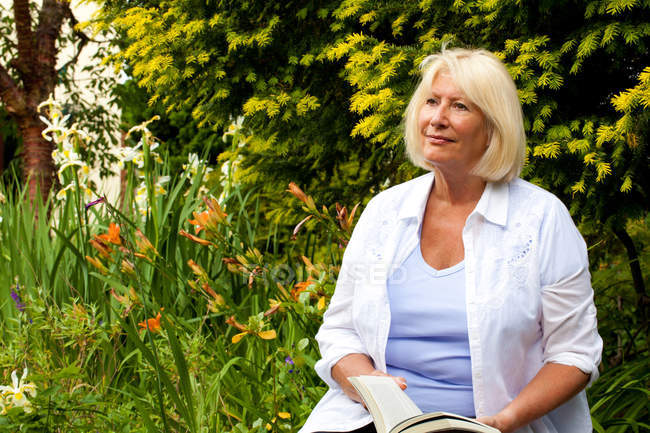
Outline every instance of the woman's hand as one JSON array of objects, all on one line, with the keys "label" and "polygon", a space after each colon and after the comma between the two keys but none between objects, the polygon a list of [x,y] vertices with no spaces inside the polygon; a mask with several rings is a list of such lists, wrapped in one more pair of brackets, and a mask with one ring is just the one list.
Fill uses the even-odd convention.
[{"label": "woman's hand", "polygon": [[512,420],[508,419],[508,414],[503,411],[494,416],[488,416],[477,418],[477,421],[498,429],[502,433],[509,433],[514,430],[508,427],[514,424]]},{"label": "woman's hand", "polygon": [[379,370],[375,369],[373,364],[368,355],[356,353],[347,355],[339,360],[332,368],[331,372],[334,379],[341,387],[344,393],[351,399],[362,404],[363,402],[353,385],[349,382],[348,377],[363,375],[386,376],[392,378],[402,390],[407,389],[406,380],[402,377],[392,376]]},{"label": "woman's hand", "polygon": [[485,416],[476,419],[478,421],[496,428],[503,433],[509,433],[548,413],[573,397],[585,387],[590,377],[575,367],[559,364],[549,363],[544,365],[528,385],[522,390],[520,394],[503,409],[493,416]]}]

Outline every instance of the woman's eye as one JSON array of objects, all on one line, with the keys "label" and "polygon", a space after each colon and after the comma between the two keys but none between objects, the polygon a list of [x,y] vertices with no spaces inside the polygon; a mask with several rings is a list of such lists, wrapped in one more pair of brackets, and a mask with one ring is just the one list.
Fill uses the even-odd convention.
[{"label": "woman's eye", "polygon": [[426,101],[427,104],[429,105],[433,105],[437,104],[437,100],[434,98],[428,98]]},{"label": "woman's eye", "polygon": [[460,109],[461,110],[468,110],[468,108],[465,104],[458,102],[455,103],[456,108]]}]

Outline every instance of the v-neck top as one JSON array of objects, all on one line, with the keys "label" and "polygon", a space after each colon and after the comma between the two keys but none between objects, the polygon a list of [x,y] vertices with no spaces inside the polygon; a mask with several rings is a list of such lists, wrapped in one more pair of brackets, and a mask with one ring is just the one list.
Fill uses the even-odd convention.
[{"label": "v-neck top", "polygon": [[445,269],[437,270],[424,261],[419,242],[406,260],[393,273],[387,282],[391,321],[386,348],[386,365],[388,374],[405,377],[407,384],[407,394],[423,412],[447,411],[470,417],[475,417],[465,299],[465,261]]}]

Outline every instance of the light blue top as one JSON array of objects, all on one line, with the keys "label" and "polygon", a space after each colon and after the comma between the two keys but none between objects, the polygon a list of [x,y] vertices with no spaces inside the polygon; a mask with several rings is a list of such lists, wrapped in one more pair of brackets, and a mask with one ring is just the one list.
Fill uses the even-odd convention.
[{"label": "light blue top", "polygon": [[425,262],[419,244],[388,280],[388,295],[391,314],[391,321],[386,351],[387,370],[389,374],[404,377],[407,381],[406,393],[423,412],[446,411],[470,417],[475,417],[465,298],[465,276],[464,261],[446,269],[436,270]]}]

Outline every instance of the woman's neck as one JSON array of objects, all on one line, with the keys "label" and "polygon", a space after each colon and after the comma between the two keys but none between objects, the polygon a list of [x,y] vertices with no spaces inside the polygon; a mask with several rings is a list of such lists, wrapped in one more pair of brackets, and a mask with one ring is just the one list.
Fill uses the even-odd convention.
[{"label": "woman's neck", "polygon": [[431,197],[440,202],[450,206],[459,206],[476,204],[479,200],[486,186],[486,181],[479,177],[465,173],[456,176],[434,168],[435,176],[434,184],[431,193]]}]

